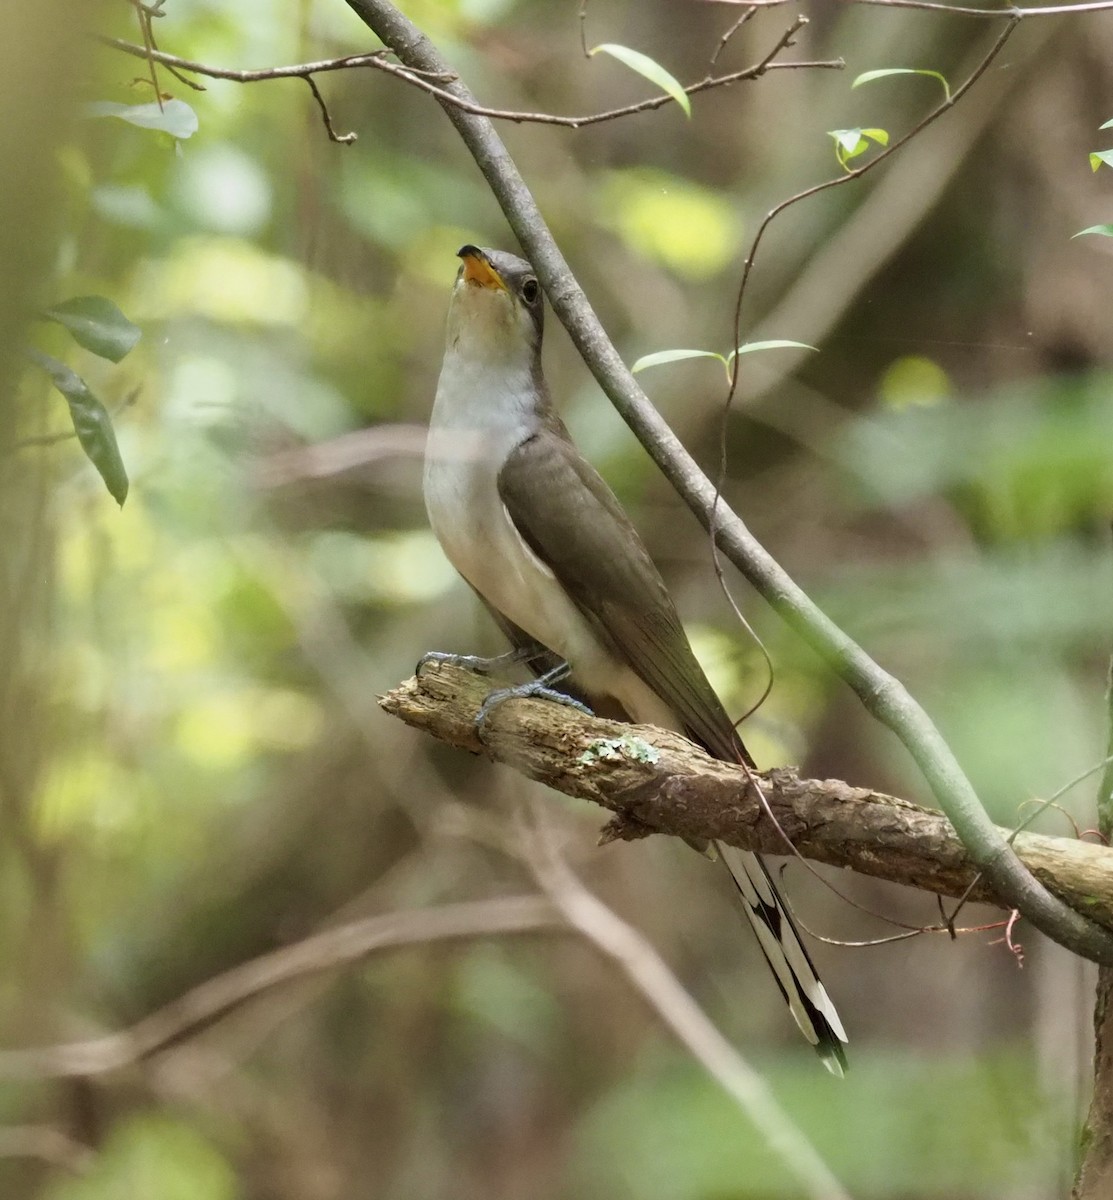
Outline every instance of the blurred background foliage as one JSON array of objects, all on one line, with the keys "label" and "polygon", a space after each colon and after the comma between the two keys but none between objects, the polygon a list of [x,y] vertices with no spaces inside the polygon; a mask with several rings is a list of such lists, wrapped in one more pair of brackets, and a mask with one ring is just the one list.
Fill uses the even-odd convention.
[{"label": "blurred background foliage", "polygon": [[[83,112],[87,102],[149,103],[143,64],[86,38],[89,31],[141,40],[131,5],[50,2],[5,14],[1,372],[6,418],[0,440],[0,864],[0,1030],[9,1048],[116,1030],[214,973],[341,918],[530,888],[519,865],[460,833],[453,805],[508,818],[534,788],[516,776],[433,745],[379,713],[375,697],[409,674],[423,650],[497,651],[500,641],[427,532],[419,490],[421,438],[439,367],[442,317],[461,242],[514,247],[493,199],[432,100],[374,71],[319,76],[337,130],[358,132],[354,146],[330,144],[303,82],[159,84],[199,117],[188,140]],[[1111,218],[1113,174],[1088,167],[1110,109],[1113,16],[1026,22],[970,97],[879,172],[795,207],[769,230],[746,307],[744,336],[799,339],[820,354],[748,356],[728,430],[728,498],[805,588],[928,706],[1002,824],[1102,757],[1103,669],[1110,650],[1113,241],[1071,234]],[[744,1200],[797,1195],[782,1167],[604,963],[567,938],[411,948],[270,996],[140,1068],[89,1082],[21,1082],[0,1090],[0,1191],[45,1200],[489,1197]],[[1023,970],[990,932],[815,951],[851,1033],[851,1076],[830,1081],[791,1027],[718,871],[654,839],[595,850],[600,814],[547,795],[578,872],[648,935],[723,1029],[756,1063],[855,1196],[934,1200],[1061,1195],[1070,1174],[1088,1067],[1090,971],[1022,926]],[[846,71],[786,71],[697,97],[690,123],[676,107],[580,130],[507,124],[501,132],[626,360],[670,346],[728,350],[741,256],[770,205],[838,171],[828,129],[878,125],[898,134],[937,101],[937,83],[909,76],[849,89],[857,72],[894,65],[935,68],[957,85],[995,31],[933,14],[815,3],[792,58],[846,57]],[[576,435],[628,505],[668,578],[715,684],[739,713],[762,692],[763,663],[716,588],[706,541],[599,393],[554,320],[546,371]],[[580,56],[576,4],[522,0],[415,0],[405,6],[489,104],[579,114],[640,98],[651,88],[614,61]],[[756,758],[928,800],[909,758],[732,573],[729,583],[777,663],[773,694],[744,730]],[[164,50],[219,66],[260,67],[358,52],[375,43],[341,0],[168,0],[154,29]],[[734,9],[666,0],[600,0],[588,9],[588,39],[634,45],[686,80],[700,77]],[[74,441],[26,444],[68,427],[64,402],[17,354],[25,339],[77,370],[111,411],[132,490],[120,510]],[[641,377],[666,417],[712,470],[725,389],[717,364],[690,360]],[[88,293],[110,297],[144,335],[121,365],[108,364],[26,313]],[[792,865],[788,879],[803,922],[830,937],[860,941],[892,932]],[[842,876],[837,886],[867,908],[919,925],[938,919],[933,898]],[[759,13],[721,54],[724,71],[758,60],[790,20],[775,9]],[[1091,782],[1062,799],[1081,828],[1094,824]],[[965,910],[971,926],[1000,914]]]}]

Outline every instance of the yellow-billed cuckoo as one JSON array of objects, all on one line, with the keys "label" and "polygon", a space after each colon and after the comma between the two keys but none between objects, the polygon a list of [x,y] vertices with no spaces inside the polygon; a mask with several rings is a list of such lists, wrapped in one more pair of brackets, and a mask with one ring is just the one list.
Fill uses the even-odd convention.
[{"label": "yellow-billed cuckoo", "polygon": [[[694,655],[672,600],[641,539],[608,486],[577,449],[553,408],[541,367],[544,298],[530,264],[510,254],[467,245],[458,252],[462,260],[448,312],[446,349],[436,394],[424,471],[424,494],[431,525],[451,563],[478,594],[521,655],[555,668],[537,682],[557,681],[566,662],[573,689],[599,713],[679,731],[723,761],[754,764]],[[843,1027],[768,872],[757,855],[718,842],[715,849],[730,871],[766,959],[798,1025],[831,1071],[841,1075],[845,1065]]]}]

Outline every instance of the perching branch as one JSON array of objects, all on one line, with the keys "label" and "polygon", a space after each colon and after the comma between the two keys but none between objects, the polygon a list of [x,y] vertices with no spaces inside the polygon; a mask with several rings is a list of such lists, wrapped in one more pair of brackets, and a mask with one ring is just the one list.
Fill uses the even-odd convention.
[{"label": "perching branch", "polygon": [[[1032,876],[988,816],[956,758],[928,716],[903,687],[822,612],[757,541],[737,515],[720,501],[716,521],[716,542],[785,621],[855,690],[869,712],[897,734],[920,766],[940,804],[995,893],[1047,935],[1085,957],[1113,965],[1113,934],[1072,910]],[[458,80],[445,85],[455,99],[441,104],[479,166],[534,267],[556,313],[605,393],[706,529],[717,497],[715,488],[646,397],[610,341],[552,237],[527,186],[489,120],[461,108],[458,102],[475,103],[470,91]],[[449,74],[450,68],[428,38],[387,0],[346,0],[350,7],[410,69]]]},{"label": "perching branch", "polygon": [[[489,680],[456,667],[430,663],[418,677],[399,686],[379,701],[387,712],[457,748],[486,755],[568,795],[597,803],[615,815],[605,829],[604,839],[636,838],[656,831],[694,840],[718,840],[771,855],[797,853],[809,859],[951,897],[963,896],[1011,909],[1011,901],[987,882],[942,813],[840,781],[802,779],[791,769],[777,769],[758,775],[773,821],[755,796],[742,769],[713,758],[679,735],[647,726],[634,726],[585,716],[571,708],[543,701],[512,701],[495,708],[479,734],[474,717],[490,687]],[[1113,927],[1113,849],[1074,839],[1022,833],[1015,838],[1015,849],[1024,867],[1067,904]]]}]

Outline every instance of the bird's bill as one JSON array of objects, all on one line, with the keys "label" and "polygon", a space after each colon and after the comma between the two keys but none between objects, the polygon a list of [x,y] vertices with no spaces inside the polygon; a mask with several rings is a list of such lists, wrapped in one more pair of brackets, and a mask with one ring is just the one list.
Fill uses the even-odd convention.
[{"label": "bird's bill", "polygon": [[484,254],[477,247],[465,246],[457,254],[463,261],[463,278],[464,282],[486,288],[508,291],[506,284],[498,273],[491,265]]}]

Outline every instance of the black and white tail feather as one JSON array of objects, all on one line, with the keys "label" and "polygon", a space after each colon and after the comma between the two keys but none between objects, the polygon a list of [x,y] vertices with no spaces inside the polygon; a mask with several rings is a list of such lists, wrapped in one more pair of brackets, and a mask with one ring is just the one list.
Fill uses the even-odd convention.
[{"label": "black and white tail feather", "polygon": [[729,871],[741,897],[746,914],[757,936],[760,946],[794,1018],[806,1039],[814,1046],[824,1065],[833,1075],[843,1077],[847,1064],[843,1045],[848,1040],[838,1014],[821,981],[769,872],[756,854],[716,841],[715,849]]}]

